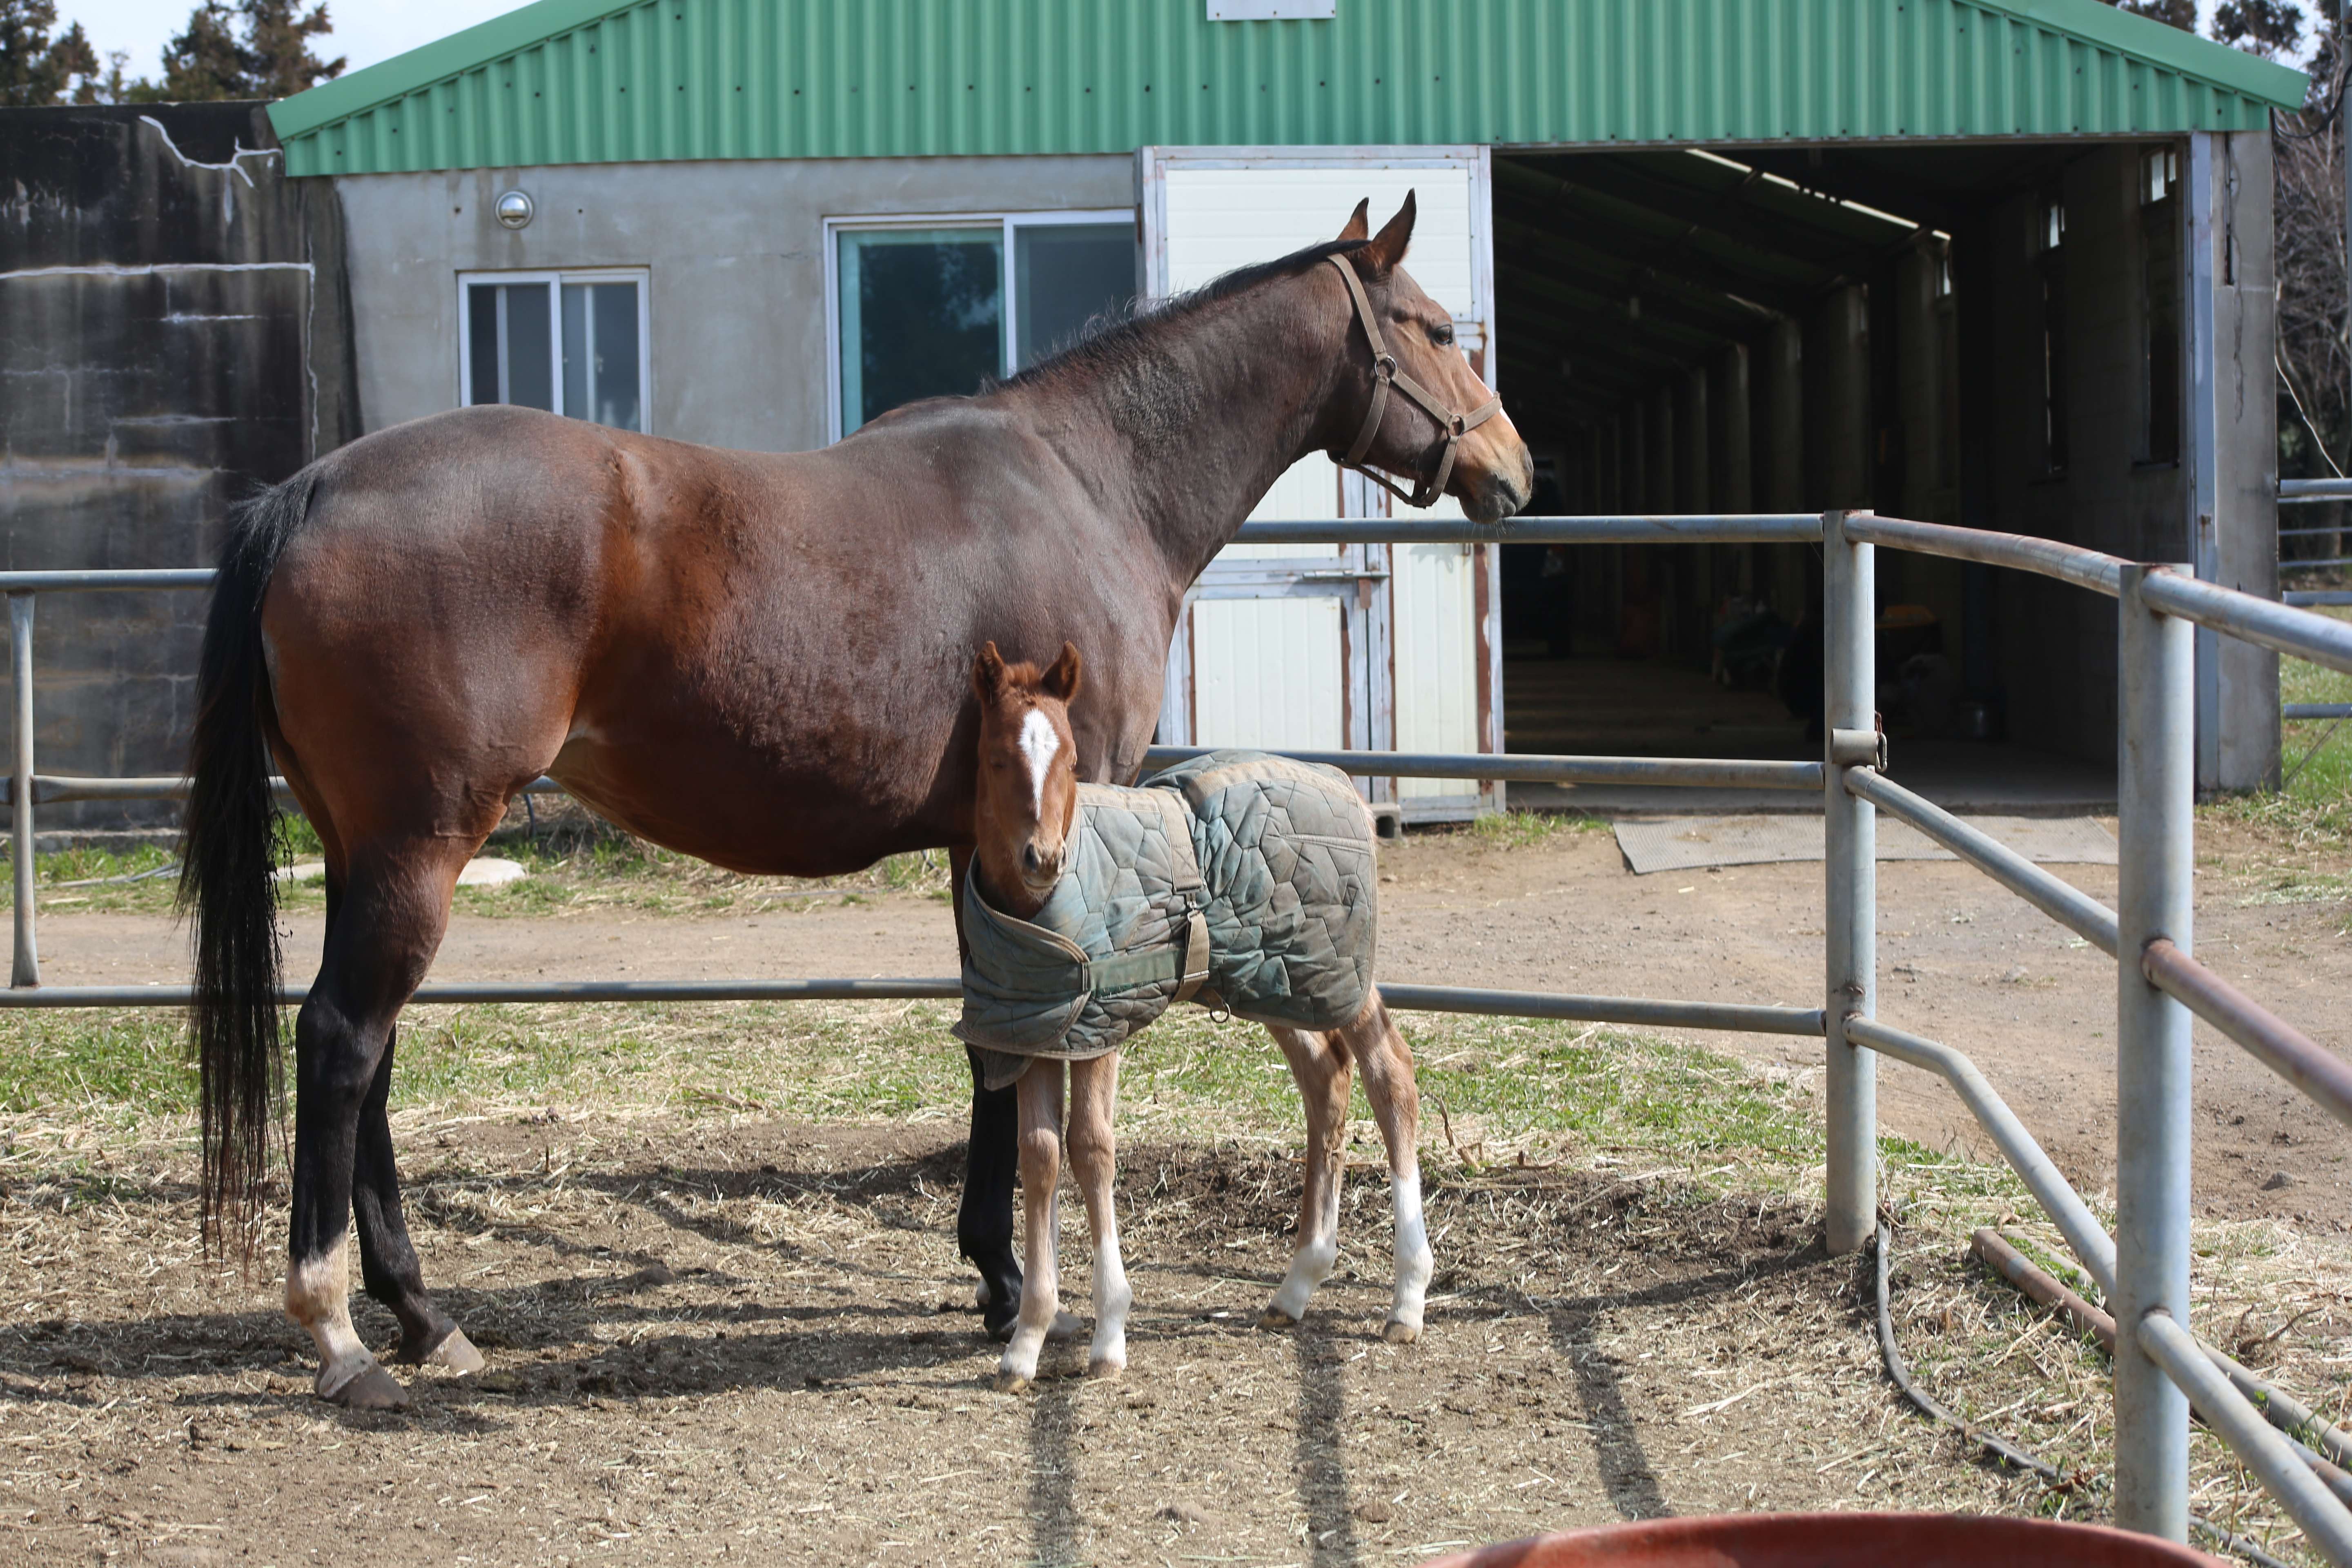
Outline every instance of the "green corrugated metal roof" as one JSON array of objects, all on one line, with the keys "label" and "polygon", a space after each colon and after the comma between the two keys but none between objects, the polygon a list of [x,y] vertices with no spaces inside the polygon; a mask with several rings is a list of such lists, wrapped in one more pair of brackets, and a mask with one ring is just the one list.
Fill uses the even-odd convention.
[{"label": "green corrugated metal roof", "polygon": [[2260,128],[2270,108],[2304,102],[2303,74],[2089,0],[1339,0],[1333,21],[1210,22],[1199,0],[543,0],[280,102],[270,110],[294,174],[686,159],[1128,152],[1140,145],[1602,144],[2007,135],[2120,134]]}]

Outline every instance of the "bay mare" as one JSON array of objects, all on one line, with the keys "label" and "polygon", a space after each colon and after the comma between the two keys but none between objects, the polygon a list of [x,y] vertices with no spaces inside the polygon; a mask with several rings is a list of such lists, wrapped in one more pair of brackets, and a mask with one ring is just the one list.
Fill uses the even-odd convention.
[{"label": "bay mare", "polygon": [[[456,877],[526,783],[546,772],[605,818],[654,842],[744,873],[814,877],[848,871],[896,852],[948,846],[958,889],[969,862],[976,715],[967,677],[971,648],[992,639],[1013,659],[1046,659],[1070,637],[1088,650],[1087,693],[1069,716],[1086,779],[1130,782],[1151,736],[1182,594],[1286,468],[1318,451],[1435,479],[1476,520],[1499,521],[1525,504],[1533,466],[1507,418],[1445,426],[1412,396],[1385,396],[1391,369],[1466,413],[1489,397],[1453,343],[1449,319],[1401,268],[1414,219],[1412,198],[1372,237],[1361,205],[1338,239],[1239,273],[1092,338],[999,386],[898,409],[824,451],[779,456],[715,450],[508,407],[469,408],[377,432],[323,458],[236,512],[203,643],[182,896],[194,916],[206,1234],[253,1246],[278,1084],[277,938],[268,773],[280,769],[325,847],[328,920],[321,967],[297,1021],[287,1309],[319,1347],[318,1394],[360,1408],[402,1404],[406,1393],[360,1342],[348,1312],[346,1221],[355,1215],[364,1288],[399,1320],[398,1360],[471,1369],[482,1357],[429,1295],[404,1224],[386,1109],[399,1012],[425,974],[446,927]],[[1013,1097],[977,1094],[960,1241],[1001,1312],[1020,1296],[1011,1243]],[[1365,330],[1376,321],[1394,364],[1378,366]],[[1362,283],[1370,320],[1359,321],[1342,267]]]},{"label": "bay mare", "polygon": [[[1300,1089],[1308,1136],[1290,1269],[1259,1321],[1262,1328],[1286,1328],[1301,1321],[1311,1295],[1336,1266],[1351,1072],[1358,1068],[1389,1157],[1394,1219],[1394,1294],[1382,1336],[1390,1343],[1410,1343],[1421,1335],[1432,1268],[1417,1163],[1418,1096],[1412,1053],[1374,987],[1355,1017],[1328,1032],[1267,1025]],[[1133,1300],[1123,1267],[1112,1194],[1116,1173],[1115,1115],[1120,1049],[1082,1059],[1032,1058],[1016,1080],[1026,1264],[1015,1326],[1000,1363],[997,1388],[1016,1393],[1034,1381],[1043,1344],[1058,1320],[1057,1184],[1065,1148],[1087,1211],[1091,1237],[1095,1328],[1089,1353],[1089,1375],[1116,1377],[1127,1365],[1125,1329]],[[988,906],[1020,920],[1034,920],[1055,889],[1080,805],[1069,706],[1084,689],[1082,655],[1068,642],[1050,668],[1006,663],[992,642],[975,658],[971,679],[981,714],[975,808],[975,880]],[[1066,1135],[1064,1120],[1065,1072],[1069,1089]],[[1367,810],[1363,838],[1374,838]]]}]

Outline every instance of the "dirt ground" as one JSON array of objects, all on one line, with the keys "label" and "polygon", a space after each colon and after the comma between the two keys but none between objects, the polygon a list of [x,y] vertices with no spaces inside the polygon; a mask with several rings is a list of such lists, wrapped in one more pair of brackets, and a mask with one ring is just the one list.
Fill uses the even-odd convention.
[{"label": "dirt ground", "polygon": [[[1283,1268],[1297,1187],[1294,1152],[1265,1141],[1124,1148],[1120,1207],[1138,1306],[1124,1379],[1084,1379],[1082,1345],[1051,1347],[1036,1391],[998,1395],[952,1237],[961,1118],[952,1104],[903,1126],[804,1126],[757,1113],[683,1121],[646,1112],[404,1114],[396,1124],[428,1279],[491,1360],[478,1377],[412,1374],[414,1411],[352,1416],[310,1399],[311,1351],[276,1310],[272,1266],[248,1280],[199,1252],[185,1152],[0,1184],[0,1564],[112,1561],[168,1563],[940,1561],[1359,1563],[1418,1561],[1459,1544],[1668,1512],[1895,1507],[2100,1514],[2098,1498],[1999,1475],[1898,1404],[1878,1366],[1861,1266],[1823,1256],[1810,1199],[1731,1189],[1586,1150],[1549,1168],[1434,1174],[1429,1224],[1440,1267],[1422,1343],[1381,1342],[1388,1270],[1385,1183],[1352,1178],[1340,1270],[1295,1333],[1251,1326]],[[1383,970],[1395,979],[1801,1003],[1818,996],[1821,911],[1817,865],[1631,877],[1604,833],[1508,847],[1464,836],[1417,836],[1385,858]],[[1958,866],[1910,862],[1881,868],[1882,1015],[1969,1049],[2088,1192],[2110,1179],[2112,966]],[[2283,1334],[2284,1379],[2332,1409],[2341,1401],[2347,1219],[2339,1135],[2217,1039],[2199,1055],[2199,1199],[2260,1268],[2226,1287],[2231,1245],[2200,1264],[2200,1329]],[[787,913],[461,917],[436,970],[440,977],[949,973],[952,931],[936,898],[870,894]],[[2097,1469],[2105,1369],[1962,1261],[1950,1224],[1902,1244],[1896,1322],[1931,1388],[2073,1464]],[[2339,1049],[2350,980],[2338,866],[2309,864],[2221,826],[2203,844],[2200,950]],[[62,909],[42,921],[51,982],[179,980],[179,938],[160,918]],[[1882,1105],[1887,1128],[1936,1148],[1974,1142],[1941,1088],[1887,1063]],[[1714,1037],[1783,1081],[1818,1069],[1818,1045]],[[2197,1506],[2251,1510],[2241,1474],[2209,1455]],[[1085,1279],[1084,1226],[1066,1196],[1070,1278]],[[314,963],[315,920],[294,917],[290,970]],[[2095,896],[2113,898],[2113,870],[2067,868]],[[362,1335],[390,1344],[389,1317],[362,1303]]]},{"label": "dirt ground", "polygon": [[[1632,876],[1608,834],[1587,831],[1507,847],[1465,834],[1420,834],[1384,852],[1381,974],[1392,981],[1819,1005],[1822,982],[1822,872],[1818,862]],[[2111,1188],[2114,1165],[2114,963],[1977,872],[1953,862],[1887,861],[1879,868],[1879,1016],[1968,1052],[2086,1195]],[[457,916],[433,973],[438,980],[951,974],[956,965],[950,913],[936,897],[873,892],[854,902],[700,918],[587,910],[535,917]],[[2224,975],[2332,1049],[2352,1050],[2351,855],[2289,852],[2246,826],[2210,818],[2200,825],[2196,951]],[[2197,1028],[2195,1191],[2201,1212],[2218,1218],[2276,1217],[2341,1233],[2352,1223],[2343,1130],[2226,1039]],[[44,978],[53,984],[185,983],[184,935],[162,917],[57,910],[40,922]],[[1882,1126],[1931,1148],[1993,1152],[1940,1079],[1897,1062],[1880,1063]],[[1759,1066],[1800,1073],[1819,1065],[1821,1046],[1781,1037],[1705,1036],[1706,1042]],[[287,972],[307,976],[317,965],[317,918],[291,918]],[[2112,907],[2115,868],[2063,865],[2051,868]]]},{"label": "dirt ground", "polygon": [[[339,1414],[309,1397],[310,1350],[254,1288],[196,1252],[186,1184],[131,1185],[97,1214],[63,1215],[58,1188],[21,1188],[0,1212],[10,1321],[0,1337],[0,1563],[940,1562],[1361,1563],[1422,1559],[1457,1544],[1670,1512],[1844,1507],[2032,1508],[2034,1489],[1967,1462],[1952,1440],[1897,1409],[1876,1363],[1853,1260],[1825,1258],[1801,1201],[1708,1198],[1643,1172],[1554,1170],[1435,1187],[1429,1219],[1442,1262],[1422,1343],[1385,1345],[1385,1184],[1355,1182],[1340,1271],[1295,1333],[1251,1327],[1281,1269],[1297,1166],[1282,1153],[1142,1147],[1122,1152],[1126,1250],[1139,1305],[1123,1380],[1083,1378],[1084,1344],[1050,1346],[1036,1391],[999,1395],[950,1238],[961,1147],[946,1131],[656,1123],[519,1124],[510,1119],[404,1128],[425,1268],[492,1363],[479,1377],[415,1376],[415,1409],[388,1416]],[[389,1316],[362,1306],[362,1333],[388,1343]],[[1073,1208],[1063,1233],[1083,1269],[1083,1229]]]}]

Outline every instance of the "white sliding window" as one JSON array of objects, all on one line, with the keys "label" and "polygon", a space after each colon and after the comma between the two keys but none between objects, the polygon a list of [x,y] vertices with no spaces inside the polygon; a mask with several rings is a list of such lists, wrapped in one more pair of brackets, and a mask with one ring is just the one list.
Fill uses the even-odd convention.
[{"label": "white sliding window", "polygon": [[1096,315],[1125,307],[1139,290],[1139,253],[1132,211],[969,216],[887,220],[828,220],[831,435],[835,440],[890,409],[922,397],[971,394],[985,378],[1006,376],[1067,345]]},{"label": "white sliding window", "polygon": [[650,401],[647,277],[643,271],[461,274],[460,402],[465,405],[504,403],[536,407],[621,429],[645,431]]}]

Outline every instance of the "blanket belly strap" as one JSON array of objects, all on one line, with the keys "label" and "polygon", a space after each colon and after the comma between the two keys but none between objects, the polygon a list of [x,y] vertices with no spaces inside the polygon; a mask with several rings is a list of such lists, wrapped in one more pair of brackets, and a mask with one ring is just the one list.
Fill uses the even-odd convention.
[{"label": "blanket belly strap", "polygon": [[1209,971],[1209,941],[1206,921],[1197,909],[1190,914],[1187,942],[1182,946],[1170,945],[1093,960],[1083,966],[1081,984],[1088,992],[1102,994],[1133,990],[1173,981],[1180,983],[1173,1002],[1187,1002],[1207,978]]}]

